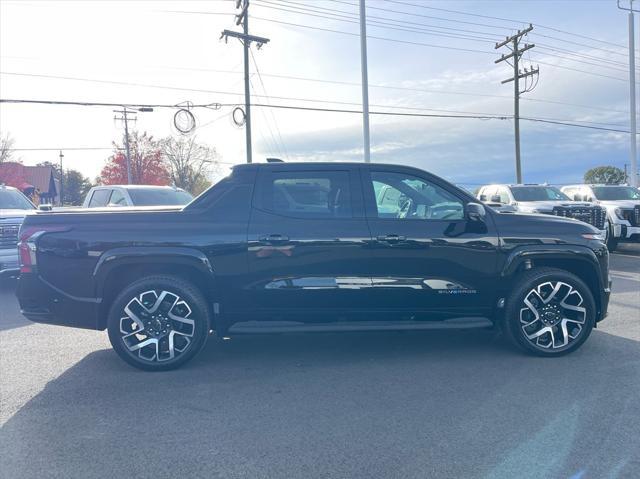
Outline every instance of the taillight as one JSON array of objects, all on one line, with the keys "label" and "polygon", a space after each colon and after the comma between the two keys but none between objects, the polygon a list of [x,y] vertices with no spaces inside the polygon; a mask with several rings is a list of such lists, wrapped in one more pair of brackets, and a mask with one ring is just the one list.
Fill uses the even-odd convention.
[{"label": "taillight", "polygon": [[20,268],[20,273],[29,273],[33,272],[33,268],[37,265],[37,247],[36,242],[39,237],[45,233],[66,231],[70,228],[53,226],[38,226],[34,227],[21,228],[19,235],[18,249],[21,263]]}]

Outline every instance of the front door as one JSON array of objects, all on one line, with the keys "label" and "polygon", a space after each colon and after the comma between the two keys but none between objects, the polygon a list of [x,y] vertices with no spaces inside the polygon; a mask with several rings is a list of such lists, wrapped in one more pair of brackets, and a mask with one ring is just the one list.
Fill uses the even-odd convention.
[{"label": "front door", "polygon": [[472,200],[437,178],[408,169],[405,174],[401,168],[381,166],[362,170],[362,177],[366,211],[372,236],[371,271],[376,310],[381,313],[398,315],[405,319],[445,319],[449,317],[485,316],[492,307],[494,298],[489,294],[495,287],[494,282],[497,275],[496,235],[489,216],[481,223],[467,221],[465,217],[465,204]]},{"label": "front door", "polygon": [[350,318],[368,305],[367,295],[371,293],[371,282],[367,272],[369,256],[370,235],[365,217],[358,168],[341,166],[334,170],[314,169],[312,165],[291,166],[284,164],[261,169],[255,194],[248,233],[249,280],[246,287],[248,308],[254,318],[279,320],[283,318],[303,322],[325,321]]}]

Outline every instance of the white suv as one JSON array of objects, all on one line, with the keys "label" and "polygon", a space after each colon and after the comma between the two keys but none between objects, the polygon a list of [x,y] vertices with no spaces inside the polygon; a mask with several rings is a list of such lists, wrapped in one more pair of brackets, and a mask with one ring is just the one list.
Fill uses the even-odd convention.
[{"label": "white suv", "polygon": [[640,191],[636,188],[624,185],[579,184],[563,186],[562,191],[575,200],[596,202],[607,210],[607,225],[609,229],[609,239],[608,243],[610,250],[614,250],[620,241],[629,241],[640,242]]}]

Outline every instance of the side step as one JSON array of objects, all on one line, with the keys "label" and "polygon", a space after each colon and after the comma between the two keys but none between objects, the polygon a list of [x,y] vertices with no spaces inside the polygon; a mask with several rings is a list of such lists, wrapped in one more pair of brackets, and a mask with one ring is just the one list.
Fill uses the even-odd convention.
[{"label": "side step", "polygon": [[363,321],[316,323],[303,323],[291,321],[250,321],[234,323],[228,330],[229,334],[289,333],[300,332],[332,332],[365,331],[389,331],[422,330],[462,329],[485,328],[493,327],[493,322],[486,317],[466,317],[439,321]]}]

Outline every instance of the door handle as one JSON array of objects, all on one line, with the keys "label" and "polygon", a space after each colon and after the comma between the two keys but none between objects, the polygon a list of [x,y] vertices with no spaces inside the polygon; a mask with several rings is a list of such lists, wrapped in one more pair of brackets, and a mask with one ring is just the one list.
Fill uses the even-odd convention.
[{"label": "door handle", "polygon": [[277,234],[270,234],[272,235],[267,235],[259,237],[259,241],[263,243],[282,243],[287,242],[289,241],[289,237],[285,235]]},{"label": "door handle", "polygon": [[399,235],[395,234],[391,234],[383,236],[378,236],[377,239],[380,242],[395,243],[406,240],[406,236]]}]

